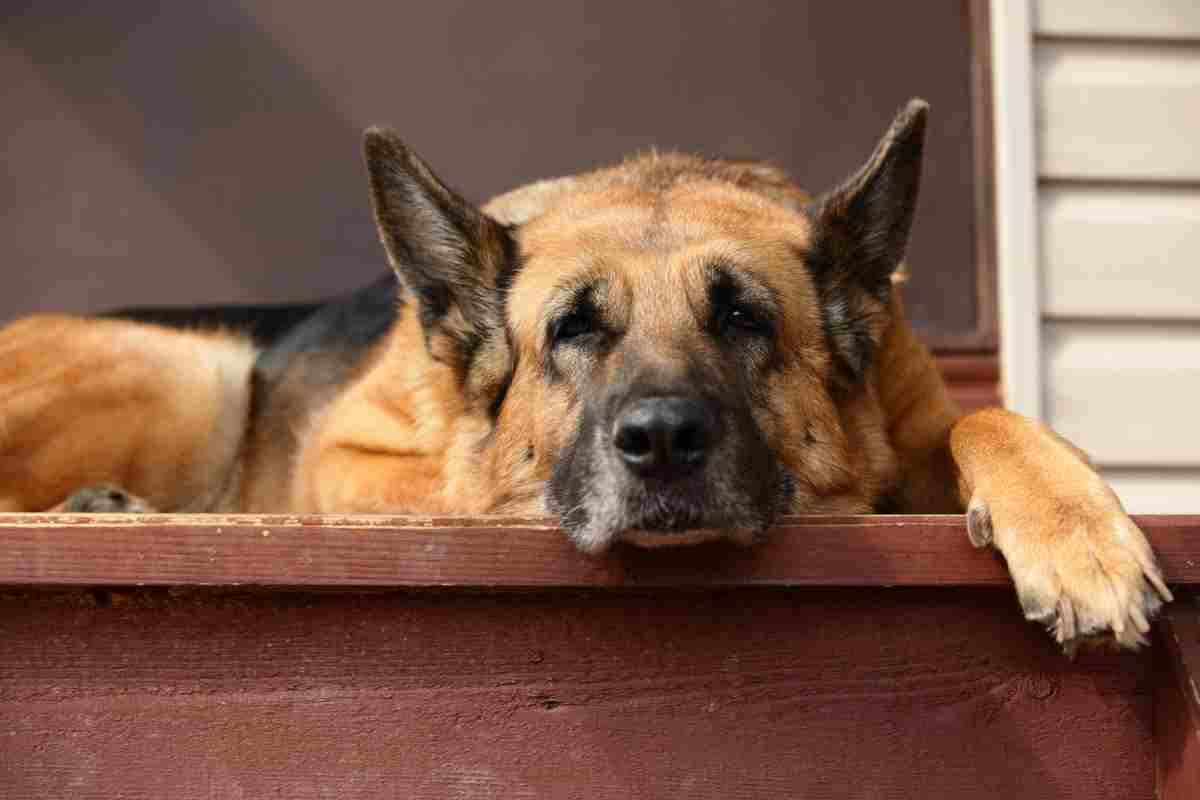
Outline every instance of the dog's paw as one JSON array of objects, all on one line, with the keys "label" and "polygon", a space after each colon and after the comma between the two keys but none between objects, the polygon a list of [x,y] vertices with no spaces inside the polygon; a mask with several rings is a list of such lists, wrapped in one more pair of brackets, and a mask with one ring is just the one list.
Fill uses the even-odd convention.
[{"label": "dog's paw", "polygon": [[151,513],[153,510],[147,502],[115,486],[105,484],[78,490],[73,493],[61,504],[52,510],[64,513]]},{"label": "dog's paw", "polygon": [[1118,500],[1098,476],[1087,490],[1069,497],[1057,496],[990,502],[978,492],[968,507],[968,532],[976,547],[992,544],[1005,556],[1026,619],[1042,623],[1069,655],[1082,643],[1107,640],[1131,649],[1145,643],[1150,620],[1172,596],[1164,581],[1146,537],[1123,510]]}]

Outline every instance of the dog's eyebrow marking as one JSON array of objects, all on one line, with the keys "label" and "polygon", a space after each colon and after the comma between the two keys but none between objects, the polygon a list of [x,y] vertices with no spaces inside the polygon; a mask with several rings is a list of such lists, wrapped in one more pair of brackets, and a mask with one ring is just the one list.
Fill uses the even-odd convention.
[{"label": "dog's eyebrow marking", "polygon": [[560,285],[545,307],[543,328],[544,342],[542,350],[542,371],[554,382],[562,377],[554,361],[555,343],[564,327],[568,327],[573,323],[582,323],[585,327],[599,331],[604,328],[603,316],[597,301],[597,294],[602,291],[606,282],[602,279],[584,276]]},{"label": "dog's eyebrow marking", "polygon": [[584,279],[562,286],[548,305],[547,314],[547,334],[551,335],[555,327],[567,317],[585,317],[589,319],[599,319],[600,312],[596,299],[598,291],[602,288],[600,280]]},{"label": "dog's eyebrow marking", "polygon": [[740,271],[727,262],[719,261],[707,265],[710,293],[718,290],[728,292],[730,296],[746,302],[754,303],[767,307],[775,307],[778,299],[774,290],[751,273]]},{"label": "dog's eyebrow marking", "polygon": [[710,309],[734,303],[744,306],[757,313],[766,321],[773,320],[777,314],[779,306],[777,293],[754,276],[734,269],[730,264],[723,262],[714,262],[707,265],[708,282],[707,297]]}]

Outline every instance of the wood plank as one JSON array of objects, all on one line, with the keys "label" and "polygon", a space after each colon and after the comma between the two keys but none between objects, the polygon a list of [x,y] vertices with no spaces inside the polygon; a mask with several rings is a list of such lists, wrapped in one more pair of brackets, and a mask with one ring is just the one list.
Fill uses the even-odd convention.
[{"label": "wood plank", "polygon": [[1092,0],[1038,0],[1035,4],[1035,31],[1039,35],[1090,37],[1148,38],[1172,40],[1200,39],[1200,5],[1193,0],[1139,0],[1135,2],[1096,2]]},{"label": "wood plank", "polygon": [[1200,325],[1054,322],[1045,326],[1047,389],[1046,419],[1057,431],[1083,448],[1102,466],[1200,468],[1200,425],[1196,425],[1196,398],[1200,396]]},{"label": "wood plank", "polygon": [[1042,176],[1065,179],[1159,181],[1168,183],[1200,181],[1200,148],[1196,148],[1194,132],[1200,127],[1200,47],[1057,42],[1042,42],[1035,48],[1038,116],[1039,172]]},{"label": "wood plank", "polygon": [[1196,269],[1196,254],[1200,252],[1200,190],[1154,186],[1090,186],[1053,183],[1042,185],[1039,195],[1040,244],[1043,281],[1043,314],[1049,317],[1200,320],[1200,269]]},{"label": "wood plank", "polygon": [[487,597],[456,592],[363,594],[111,592],[99,604],[87,593],[36,592],[0,598],[0,766],[6,799],[147,797],[430,798],[810,798],[1021,798],[1025,800],[1148,800],[1153,797],[1152,662],[1145,654],[1086,654],[1068,661],[1041,630],[1023,620],[1006,590],[738,590],[665,593],[557,592]]},{"label": "wood plank", "polygon": [[1117,493],[1126,509],[1134,514],[1161,514],[1180,513],[1200,508],[1200,469],[1118,469],[1101,469],[1102,474]]},{"label": "wood plank", "polygon": [[[784,518],[760,545],[749,548],[716,544],[668,551],[625,548],[604,558],[581,555],[548,520],[441,520],[383,517],[260,517],[178,516],[0,515],[0,585],[71,586],[165,585],[366,587],[371,586],[518,588],[550,587],[887,586],[1009,586],[1009,580],[1000,557],[969,545],[962,516],[814,517]],[[1158,553],[1169,582],[1200,585],[1200,516],[1138,517]]]},{"label": "wood plank", "polygon": [[1155,694],[1155,728],[1157,796],[1160,800],[1194,800],[1200,796],[1200,609],[1194,596],[1186,596],[1167,607],[1160,629]]}]

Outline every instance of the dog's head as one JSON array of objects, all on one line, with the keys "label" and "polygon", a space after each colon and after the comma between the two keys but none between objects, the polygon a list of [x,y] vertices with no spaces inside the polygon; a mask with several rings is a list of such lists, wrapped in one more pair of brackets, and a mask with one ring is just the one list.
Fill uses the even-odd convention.
[{"label": "dog's head", "polygon": [[459,462],[446,468],[477,475],[469,490],[489,495],[488,509],[515,513],[554,511],[578,546],[595,552],[622,538],[649,545],[723,536],[748,540],[781,511],[866,512],[877,497],[891,458],[869,382],[872,359],[888,326],[892,276],[904,254],[917,194],[927,106],[914,100],[902,110],[866,165],[841,185],[811,202],[777,170],[758,164],[650,154],[598,172],[530,185],[478,209],[453,193],[391,133],[373,129],[367,133],[366,154],[379,230],[392,264],[416,306],[429,357],[454,375],[465,413],[485,421],[476,440],[457,449]]}]

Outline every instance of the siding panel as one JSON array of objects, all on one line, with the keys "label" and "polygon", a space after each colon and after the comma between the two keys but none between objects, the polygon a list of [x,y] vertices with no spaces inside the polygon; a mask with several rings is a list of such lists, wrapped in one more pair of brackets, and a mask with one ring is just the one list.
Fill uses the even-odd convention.
[{"label": "siding panel", "polygon": [[1156,187],[1045,185],[1040,190],[1040,226],[1043,285],[1043,314],[1052,317],[1099,317],[1145,319],[1185,319],[1200,316],[1200,191]]},{"label": "siding panel", "polygon": [[1141,470],[1114,469],[1102,471],[1116,491],[1129,512],[1141,514],[1176,513],[1200,510],[1200,470],[1173,470],[1151,469]]},{"label": "siding panel", "polygon": [[1200,325],[1149,325],[1072,322],[1046,325],[1046,418],[1055,429],[1087,451],[1099,465],[1135,467],[1200,467]]},{"label": "siding panel", "polygon": [[1035,29],[1038,34],[1059,36],[1134,37],[1169,39],[1200,38],[1200,4],[1193,0],[1120,0],[1116,2],[1098,2],[1094,0],[1039,0],[1035,5]]},{"label": "siding panel", "polygon": [[1176,513],[1200,510],[1200,246],[1200,3],[1195,0],[1033,0],[1033,56],[1038,165],[1038,298],[1042,323],[1042,386],[1044,419],[1090,453],[1130,510],[1142,513]]},{"label": "siding panel", "polygon": [[1041,41],[1034,56],[1037,90],[1040,175],[1056,178],[1177,182],[1200,182],[1200,149],[1197,145],[1197,133],[1200,129],[1200,47]]}]

